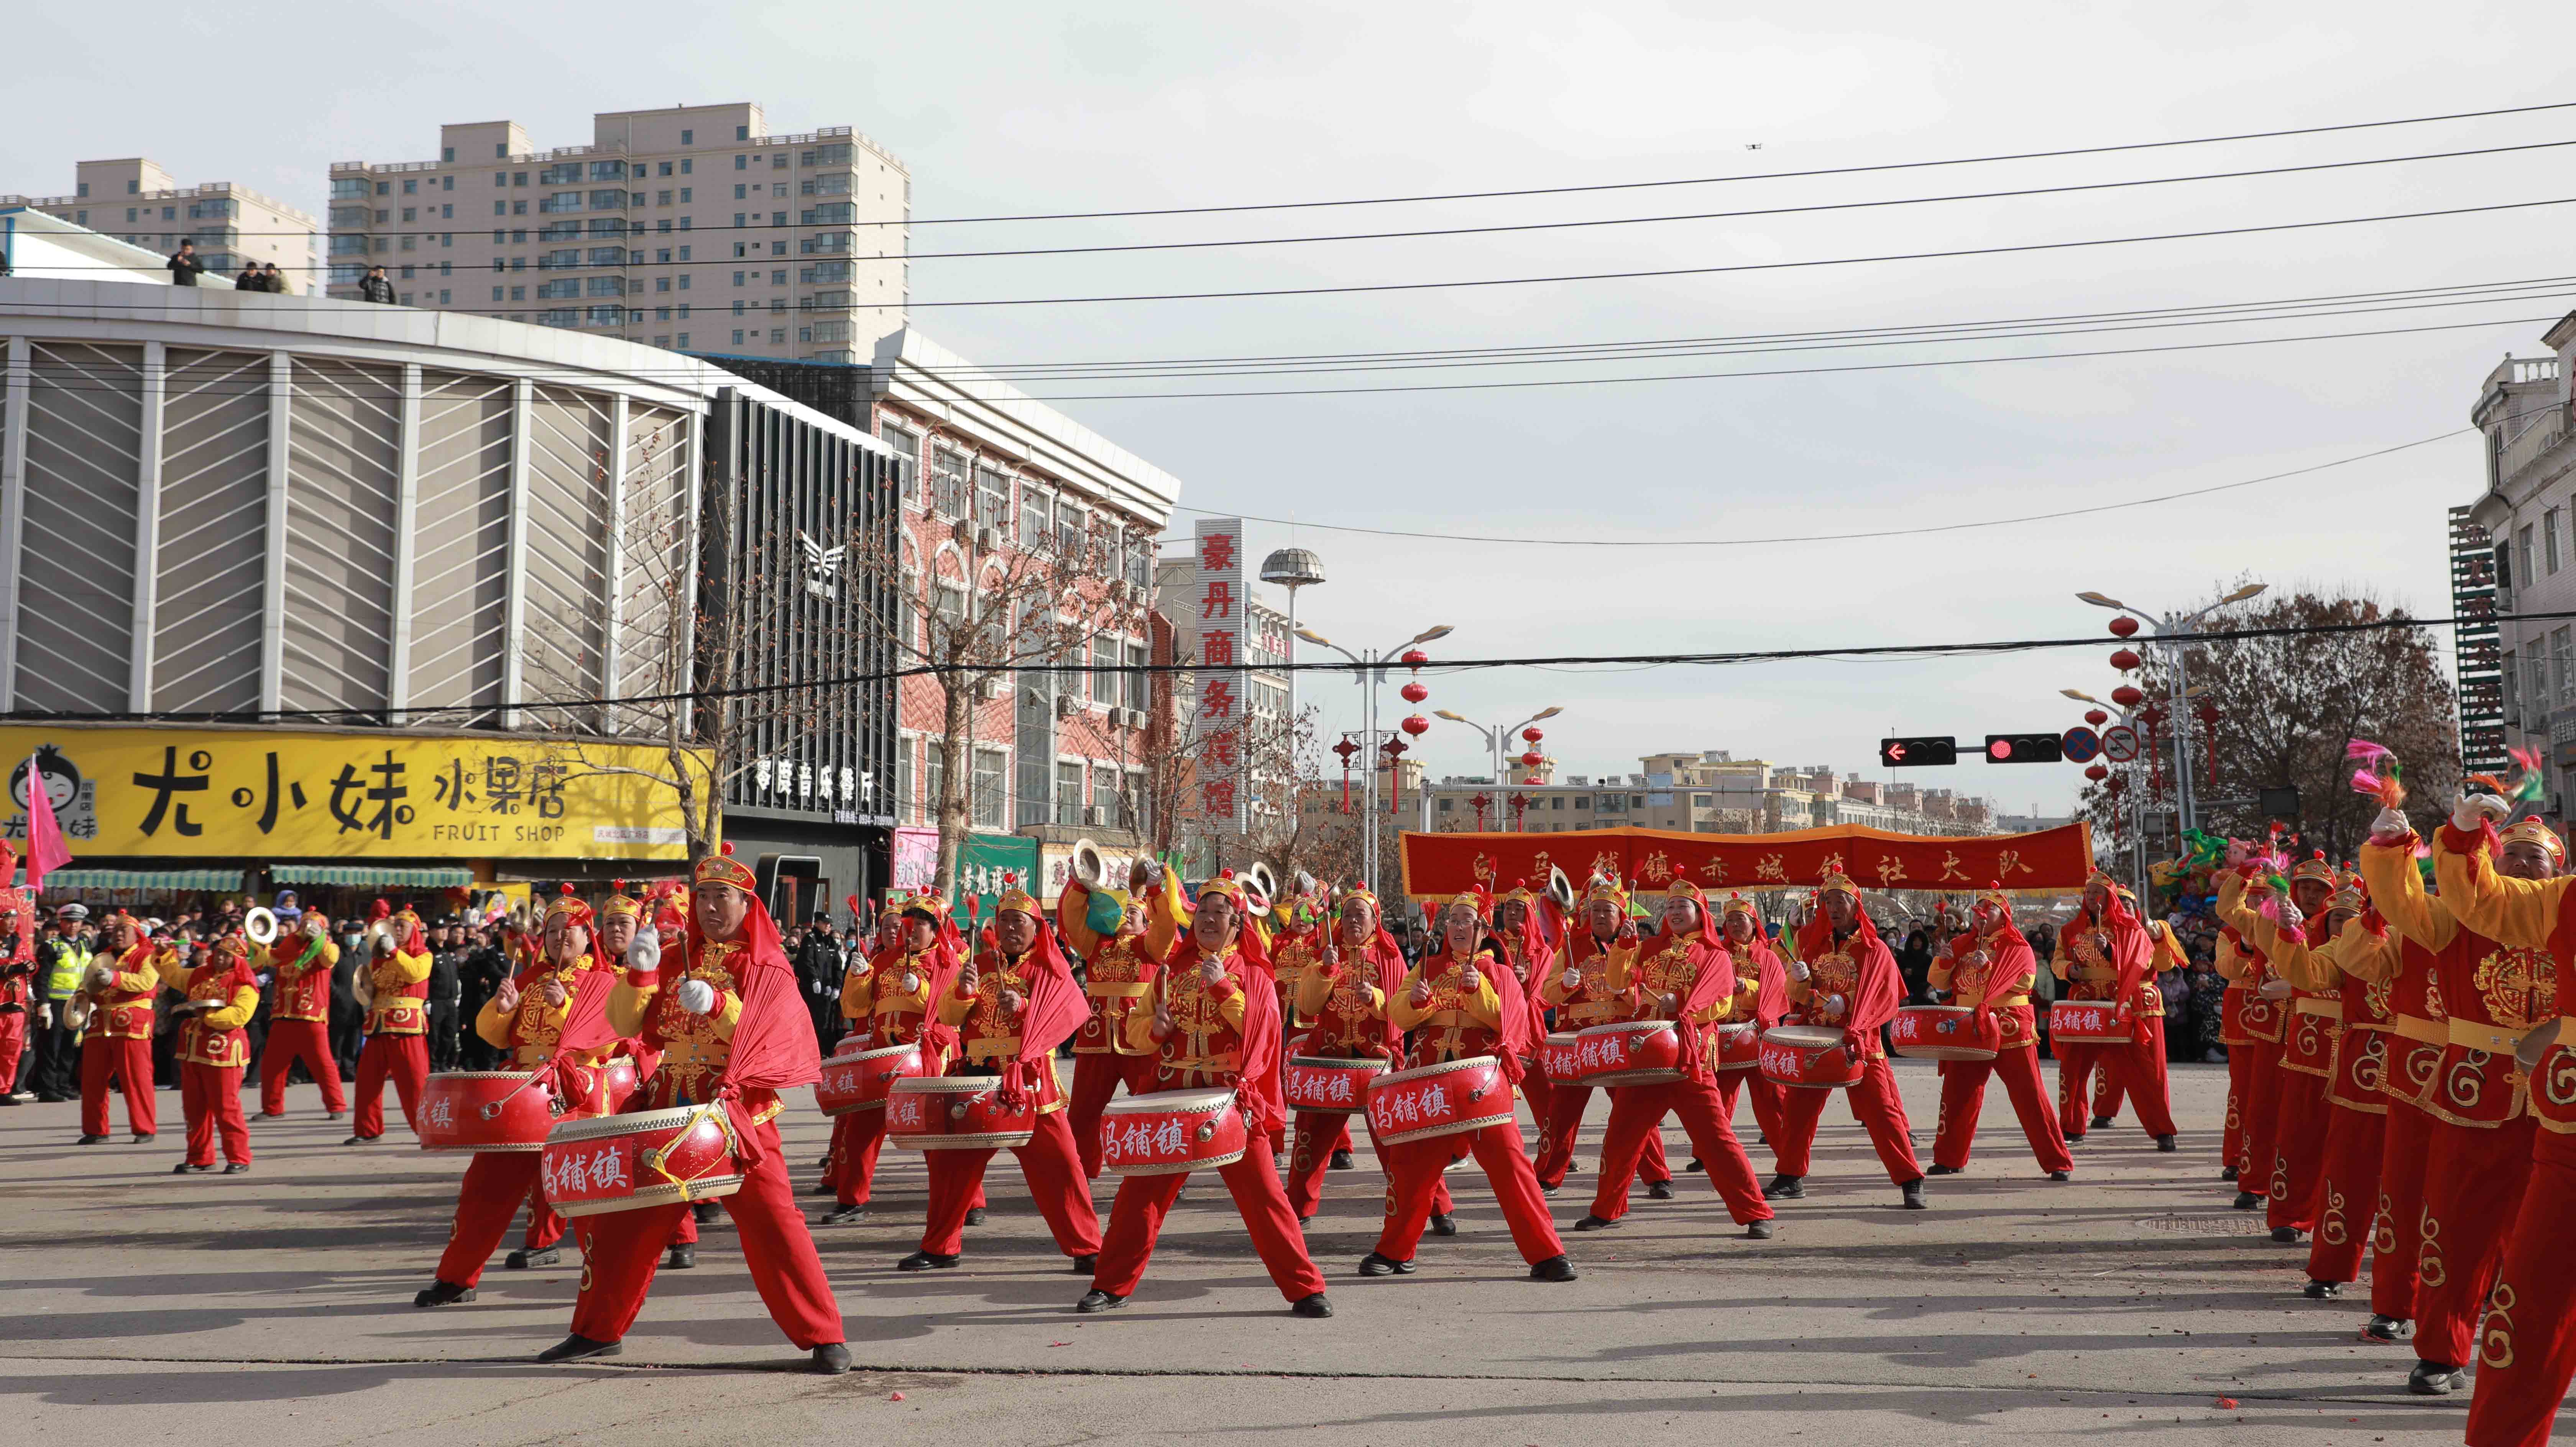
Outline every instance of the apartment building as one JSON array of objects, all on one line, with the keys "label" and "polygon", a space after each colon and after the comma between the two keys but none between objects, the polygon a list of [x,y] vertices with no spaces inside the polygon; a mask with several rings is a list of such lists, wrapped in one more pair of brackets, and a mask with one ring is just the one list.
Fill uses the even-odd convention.
[{"label": "apartment building", "polygon": [[350,298],[370,265],[384,265],[403,303],[586,331],[677,350],[853,364],[866,362],[874,340],[900,329],[907,290],[909,175],[900,160],[848,126],[772,136],[760,105],[744,103],[596,113],[591,144],[539,151],[516,121],[442,125],[437,160],[391,163],[337,162],[330,169],[329,289]]},{"label": "apartment building", "polygon": [[[1449,776],[1430,786],[1432,828],[1438,831],[1506,830],[1552,832],[1623,826],[1687,832],[1738,834],[1780,832],[1840,823],[1911,834],[1975,834],[1996,832],[1991,804],[1949,790],[1849,778],[1828,765],[1782,766],[1712,750],[1643,756],[1640,772],[1618,775],[1554,775],[1552,760],[1536,784],[1523,783],[1528,772],[1517,772],[1498,787],[1489,776]],[[1514,797],[1527,802],[1515,812]]]},{"label": "apartment building", "polygon": [[184,187],[148,157],[77,162],[73,194],[42,197],[0,195],[0,208],[21,206],[65,220],[119,241],[166,256],[183,240],[192,240],[208,269],[207,284],[234,276],[245,262],[278,265],[291,293],[307,293],[316,276],[319,224],[312,215],[272,198],[229,182],[211,182]]},{"label": "apartment building", "polygon": [[2569,375],[2576,358],[2576,312],[2543,333],[2547,356],[2505,358],[2483,380],[2471,412],[2471,421],[2485,433],[2485,489],[2468,508],[2467,519],[2492,540],[2494,588],[2505,744],[2538,751],[2546,762],[2550,800],[2564,800],[2576,785],[2576,630],[2565,618],[2520,622],[2511,615],[2576,612],[2576,427],[2571,426]]}]

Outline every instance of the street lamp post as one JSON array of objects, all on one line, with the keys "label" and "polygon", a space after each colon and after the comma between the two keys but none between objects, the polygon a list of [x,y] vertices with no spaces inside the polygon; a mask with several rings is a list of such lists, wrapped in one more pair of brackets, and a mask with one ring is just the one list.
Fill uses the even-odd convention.
[{"label": "street lamp post", "polygon": [[[1383,744],[1377,725],[1377,695],[1388,664],[1405,651],[1452,633],[1452,625],[1438,625],[1390,648],[1353,653],[1310,629],[1298,628],[1294,635],[1303,641],[1333,650],[1355,665],[1355,679],[1362,691],[1363,724],[1362,739],[1371,749]],[[1379,829],[1377,767],[1373,759],[1367,775],[1367,806],[1369,821],[1363,836],[1363,870],[1372,891],[1379,887],[1378,833]],[[1388,786],[1392,803],[1397,758],[1387,756]]]},{"label": "street lamp post", "polygon": [[1523,727],[1554,717],[1563,711],[1561,706],[1551,706],[1509,726],[1489,728],[1450,710],[1434,710],[1435,717],[1463,724],[1481,733],[1488,745],[1494,783],[1498,790],[1507,783],[1504,773],[1504,750],[1507,740]]},{"label": "street lamp post", "polygon": [[2096,591],[2086,591],[2075,595],[2082,601],[2132,617],[2149,628],[2151,641],[2162,641],[2173,670],[2171,692],[2176,714],[2173,738],[2178,829],[2197,828],[2197,806],[2189,768],[2188,727],[2181,716],[2182,701],[2190,695],[2186,661],[2190,645],[2177,639],[2192,633],[2201,621],[2220,608],[2251,599],[2267,590],[2267,584],[2249,583],[2191,614],[2152,615]]}]

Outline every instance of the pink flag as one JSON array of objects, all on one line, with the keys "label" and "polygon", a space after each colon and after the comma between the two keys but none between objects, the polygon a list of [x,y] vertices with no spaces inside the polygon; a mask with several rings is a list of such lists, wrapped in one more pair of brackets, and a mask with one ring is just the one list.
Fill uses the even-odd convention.
[{"label": "pink flag", "polygon": [[32,893],[40,888],[45,875],[69,864],[72,858],[52,808],[43,773],[32,758],[27,771],[28,787],[28,837],[26,859],[26,887]]}]

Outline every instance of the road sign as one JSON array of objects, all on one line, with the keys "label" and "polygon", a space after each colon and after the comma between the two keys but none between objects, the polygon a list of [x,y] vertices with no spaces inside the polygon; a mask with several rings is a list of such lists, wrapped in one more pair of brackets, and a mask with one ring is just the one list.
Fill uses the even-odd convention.
[{"label": "road sign", "polygon": [[2139,758],[2140,744],[2137,733],[2128,725],[2114,725],[2103,732],[2100,740],[2103,756],[2112,763],[2126,763]]},{"label": "road sign", "polygon": [[2101,750],[2101,738],[2089,727],[2077,726],[2067,730],[2061,739],[2061,751],[2066,762],[2089,763]]}]

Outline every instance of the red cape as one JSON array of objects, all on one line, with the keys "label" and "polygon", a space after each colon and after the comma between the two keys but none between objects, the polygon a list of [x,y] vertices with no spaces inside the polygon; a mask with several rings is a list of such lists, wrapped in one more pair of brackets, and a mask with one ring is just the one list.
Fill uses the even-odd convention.
[{"label": "red cape", "polygon": [[[1906,991],[1893,956],[1864,911],[1859,913],[1854,931],[1840,946],[1854,961],[1858,977],[1845,1019],[1841,1023],[1854,1043],[1871,1040],[1903,1004]],[[1834,948],[1832,929],[1821,907],[1799,934],[1800,957],[1811,960]]]},{"label": "red cape", "polygon": [[[1052,927],[1044,919],[1037,920],[1037,936],[1028,957],[1035,969],[1022,1014],[1020,1051],[1001,1068],[1005,1093],[1035,1092],[1038,1069],[1051,1069],[1054,1050],[1074,1034],[1088,1017],[1088,1001],[1066,962]],[[941,961],[931,982],[931,1016],[925,1023],[925,1037],[946,1048],[958,1040],[955,1030],[934,1024],[940,1003],[949,998],[964,967],[964,958],[951,950]],[[977,953],[978,970],[1002,968],[999,948],[987,948]]]},{"label": "red cape", "polygon": [[[1684,1073],[1695,1081],[1709,1075],[1703,1028],[1692,1021],[1696,1013],[1733,994],[1737,979],[1735,958],[1726,942],[1697,929],[1683,944],[1695,967],[1692,985],[1680,1002],[1677,1013],[1677,1029]],[[1660,931],[1647,955],[1672,947],[1669,935]]]},{"label": "red cape", "polygon": [[[1500,967],[1479,971],[1492,979],[1500,1002],[1500,1043],[1497,1053],[1505,1079],[1517,1085],[1526,1075],[1525,1057],[1533,1050],[1536,1037],[1533,1012],[1505,951],[1496,936],[1488,933],[1479,948],[1490,952]],[[1454,959],[1445,940],[1438,950],[1423,957],[1420,966],[1426,980],[1445,972]]]},{"label": "red cape", "polygon": [[[1409,969],[1398,944],[1381,926],[1363,952],[1362,962],[1368,972],[1366,978],[1379,990],[1386,1001],[1392,1001]],[[1401,1033],[1382,1006],[1378,1019],[1379,1037],[1376,1043],[1388,1051],[1391,1059],[1400,1047]]]},{"label": "red cape", "polygon": [[[2117,973],[2112,999],[2117,1005],[2116,1013],[2124,1018],[2131,1009],[2138,987],[2152,975],[2153,944],[2139,919],[2115,896],[2111,901],[2102,924],[2109,936],[2108,958]],[[2062,958],[2080,936],[2095,927],[2089,911],[2081,911],[2060,929],[2059,950]]]},{"label": "red cape", "polygon": [[[1255,939],[1248,932],[1239,936],[1226,967],[1244,1001],[1245,1014],[1240,1036],[1238,1092],[1248,1131],[1265,1134],[1281,1129],[1287,1119],[1282,1078],[1284,1034],[1279,1014],[1273,967]],[[1180,939],[1162,968],[1177,980],[1196,971],[1203,957],[1194,937]]]},{"label": "red cape", "polygon": [[[1972,928],[1954,937],[1946,947],[1955,972],[1958,962],[1979,948],[1986,948],[1989,959],[1984,997],[1989,998],[1998,992],[1998,984],[2005,986],[2001,993],[2011,993],[2011,983],[2036,973],[2035,951],[2006,910],[2003,926],[1990,938],[1981,936]],[[1993,1014],[1982,997],[1974,1009],[1974,1015],[1981,1023]],[[1953,974],[1953,999],[1957,998]]]},{"label": "red cape", "polygon": [[[799,983],[764,904],[754,895],[749,901],[735,975],[741,1004],[719,1098],[726,1103],[746,1168],[758,1164],[764,1152],[737,1105],[744,1089],[764,1089],[774,1092],[812,1083],[820,1078],[821,1051],[810,1017],[800,997]],[[693,962],[701,956],[705,943],[692,909],[683,939],[687,958]],[[671,959],[665,955],[663,968],[667,975]]]}]

